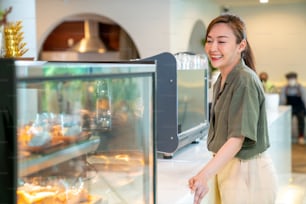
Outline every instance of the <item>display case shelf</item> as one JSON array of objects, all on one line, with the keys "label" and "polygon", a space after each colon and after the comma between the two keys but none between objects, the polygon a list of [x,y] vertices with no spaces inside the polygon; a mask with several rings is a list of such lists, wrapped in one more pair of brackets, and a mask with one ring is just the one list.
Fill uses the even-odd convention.
[{"label": "display case shelf", "polygon": [[20,161],[18,170],[21,177],[26,176],[31,174],[58,164],[86,154],[94,152],[98,147],[100,141],[99,137],[94,136],[87,140],[76,144],[72,144],[61,149],[48,154],[34,155]]}]

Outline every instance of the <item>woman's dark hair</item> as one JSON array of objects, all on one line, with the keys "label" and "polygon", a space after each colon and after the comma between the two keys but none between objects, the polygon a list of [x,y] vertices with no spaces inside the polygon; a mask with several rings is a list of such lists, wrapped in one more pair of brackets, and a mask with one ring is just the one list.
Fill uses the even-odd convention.
[{"label": "woman's dark hair", "polygon": [[247,39],[246,31],[246,27],[245,24],[241,18],[235,15],[229,14],[222,14],[211,21],[207,29],[205,40],[205,42],[206,42],[208,34],[214,25],[220,23],[224,23],[228,25],[233,31],[234,35],[236,36],[236,40],[237,44],[241,42],[244,38],[245,39],[247,44],[245,50],[241,53],[246,65],[256,72],[254,58],[252,50]]}]

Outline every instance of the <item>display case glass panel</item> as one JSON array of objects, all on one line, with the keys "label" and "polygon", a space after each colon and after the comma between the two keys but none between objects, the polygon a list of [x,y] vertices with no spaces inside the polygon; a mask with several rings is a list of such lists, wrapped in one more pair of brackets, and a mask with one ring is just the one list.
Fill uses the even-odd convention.
[{"label": "display case glass panel", "polygon": [[177,62],[177,70],[178,104],[178,133],[184,132],[189,130],[198,126],[203,126],[207,130],[209,125],[208,112],[208,92],[207,94],[208,86],[208,60],[206,55],[199,55],[184,53],[180,53],[175,55]]},{"label": "display case glass panel", "polygon": [[32,62],[16,61],[15,65],[17,69],[17,95],[16,99],[17,115],[18,176],[17,203],[103,203],[111,204],[132,203],[136,204],[149,203],[155,203],[155,158],[154,135],[154,100],[155,64],[151,62],[111,62],[107,63],[63,62]]}]

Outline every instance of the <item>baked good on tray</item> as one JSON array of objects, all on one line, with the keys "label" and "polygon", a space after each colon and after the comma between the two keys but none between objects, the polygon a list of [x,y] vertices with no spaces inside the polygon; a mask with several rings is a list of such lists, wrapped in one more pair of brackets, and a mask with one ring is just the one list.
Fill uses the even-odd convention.
[{"label": "baked good on tray", "polygon": [[82,188],[72,188],[67,189],[57,186],[42,186],[34,184],[25,183],[23,186],[18,187],[17,192],[17,203],[20,204],[64,204],[62,203],[68,204],[66,203],[73,204],[78,204],[84,202],[88,202],[91,200],[91,196],[86,189]]},{"label": "baked good on tray", "polygon": [[18,140],[19,150],[24,151],[28,151],[34,153],[47,153],[58,148],[63,146],[63,144],[77,142],[88,139],[91,134],[89,131],[83,131],[81,125],[77,122],[64,122],[60,120],[59,121],[51,120],[53,121],[43,120],[39,121],[37,119],[34,123],[25,125],[18,128]]}]

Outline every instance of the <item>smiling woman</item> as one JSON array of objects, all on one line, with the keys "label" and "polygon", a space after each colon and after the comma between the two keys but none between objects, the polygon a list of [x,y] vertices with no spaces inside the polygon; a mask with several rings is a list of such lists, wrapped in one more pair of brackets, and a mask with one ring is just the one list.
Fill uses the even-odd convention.
[{"label": "smiling woman", "polygon": [[[275,203],[276,195],[276,176],[272,161],[266,152],[270,145],[265,104],[265,98],[263,89],[260,81],[255,71],[253,56],[251,48],[247,40],[245,24],[240,17],[229,14],[224,14],[212,20],[207,29],[205,48],[207,54],[212,65],[220,70],[220,74],[214,86],[210,125],[207,142],[208,150],[212,152],[213,156],[211,160],[194,176],[189,181],[189,186],[194,195],[194,204],[199,204],[210,188],[211,190],[211,198],[210,203],[234,204],[253,204],[256,199],[256,203],[268,204]],[[211,179],[213,184],[209,187],[208,181]]]},{"label": "smiling woman", "polygon": [[[207,53],[211,53],[216,54],[215,49],[219,48],[220,49],[226,49],[229,43],[233,42],[232,46],[240,45],[233,50],[227,50],[230,51],[234,51],[232,55],[230,55],[230,60],[235,60],[231,62],[236,64],[238,59],[239,61],[242,56],[247,66],[254,70],[255,70],[254,58],[252,50],[248,42],[247,37],[245,26],[243,21],[233,22],[236,17],[234,16],[230,17],[227,15],[223,18],[216,19],[209,25],[207,34],[206,35],[206,40],[205,49]],[[228,47],[228,49],[233,49],[233,47]],[[212,47],[217,45],[220,47]],[[214,67],[219,67],[213,64]],[[211,58],[211,64],[213,61]],[[212,43],[215,41],[215,44]]]}]

